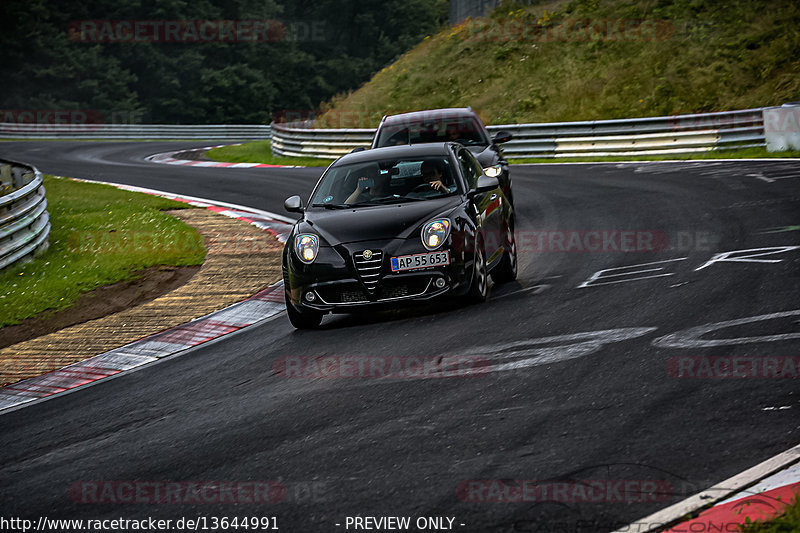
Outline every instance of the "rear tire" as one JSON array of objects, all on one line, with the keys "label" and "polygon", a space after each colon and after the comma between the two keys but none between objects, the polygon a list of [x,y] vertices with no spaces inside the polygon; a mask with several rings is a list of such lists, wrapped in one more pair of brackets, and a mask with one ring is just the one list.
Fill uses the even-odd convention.
[{"label": "rear tire", "polygon": [[506,230],[505,241],[504,246],[505,250],[501,262],[492,274],[492,279],[497,283],[504,283],[514,281],[517,276],[517,251],[515,239],[515,235],[513,225],[510,225]]},{"label": "rear tire", "polygon": [[489,280],[485,255],[482,243],[476,243],[477,250],[475,255],[472,281],[467,296],[468,303],[481,303],[485,302],[488,296],[489,288]]},{"label": "rear tire", "polygon": [[302,311],[298,310],[292,305],[287,296],[286,299],[286,307],[288,316],[291,323],[296,329],[313,329],[319,326],[322,320],[322,313],[311,311]]}]

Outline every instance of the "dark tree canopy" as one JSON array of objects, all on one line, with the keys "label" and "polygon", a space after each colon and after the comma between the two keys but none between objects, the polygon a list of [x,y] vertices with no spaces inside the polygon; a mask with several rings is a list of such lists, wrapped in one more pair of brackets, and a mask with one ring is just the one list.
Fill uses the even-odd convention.
[{"label": "dark tree canopy", "polygon": [[[274,114],[284,111],[312,110],[335,94],[351,90],[368,80],[371,75],[440,27],[447,17],[447,0],[355,0],[348,2],[329,0],[192,0],[88,0],[78,3],[71,0],[3,0],[0,21],[0,73],[4,88],[0,95],[0,121],[18,116],[20,111],[87,111],[106,122],[191,123],[268,123]],[[244,37],[230,43],[238,28]],[[141,42],[129,42],[138,30]],[[166,23],[180,30],[168,34]]]}]

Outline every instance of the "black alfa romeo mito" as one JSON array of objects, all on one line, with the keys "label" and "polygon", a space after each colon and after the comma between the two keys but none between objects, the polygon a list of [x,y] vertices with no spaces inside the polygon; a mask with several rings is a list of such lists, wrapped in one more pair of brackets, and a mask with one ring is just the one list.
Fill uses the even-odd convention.
[{"label": "black alfa romeo mito", "polygon": [[335,161],[324,173],[315,187],[308,206],[304,207],[298,195],[284,201],[287,211],[303,214],[294,226],[283,251],[283,273],[288,316],[295,328],[313,328],[320,324],[323,314],[333,312],[348,312],[371,307],[397,307],[404,303],[448,296],[463,296],[479,303],[488,297],[488,274],[498,283],[516,279],[517,264],[513,209],[499,186],[497,178],[485,175],[472,153],[460,144],[450,142],[380,148],[348,154]]}]

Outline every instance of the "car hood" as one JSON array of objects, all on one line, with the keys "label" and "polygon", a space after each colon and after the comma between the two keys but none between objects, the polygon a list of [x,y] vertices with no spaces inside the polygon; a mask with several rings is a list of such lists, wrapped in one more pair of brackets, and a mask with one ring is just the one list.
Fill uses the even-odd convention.
[{"label": "car hood", "polygon": [[298,231],[304,232],[309,230],[318,234],[331,246],[355,242],[400,238],[406,238],[419,231],[420,225],[437,216],[445,216],[462,201],[459,196],[381,206],[374,206],[342,210],[308,210],[303,221],[299,222]]},{"label": "car hood", "polygon": [[465,147],[473,154],[484,169],[497,163],[499,158],[497,152],[490,147],[492,146],[480,146],[477,145]]}]

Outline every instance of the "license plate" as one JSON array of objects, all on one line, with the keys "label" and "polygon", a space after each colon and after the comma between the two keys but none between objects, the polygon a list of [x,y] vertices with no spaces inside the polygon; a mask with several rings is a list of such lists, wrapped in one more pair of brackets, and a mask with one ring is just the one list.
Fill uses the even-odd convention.
[{"label": "license plate", "polygon": [[449,265],[449,251],[427,253],[394,257],[391,258],[391,271],[396,272],[407,270]]}]

